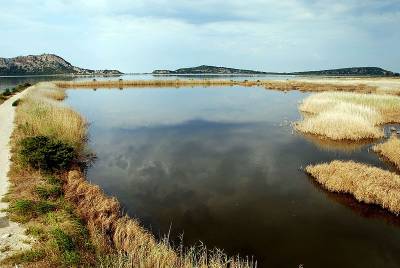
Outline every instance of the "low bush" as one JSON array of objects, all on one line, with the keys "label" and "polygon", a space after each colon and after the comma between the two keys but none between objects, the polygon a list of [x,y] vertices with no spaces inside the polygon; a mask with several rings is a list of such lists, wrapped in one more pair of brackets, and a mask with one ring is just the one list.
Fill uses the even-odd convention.
[{"label": "low bush", "polygon": [[12,106],[16,107],[17,106],[20,104],[21,100],[19,99],[15,100],[12,104]]},{"label": "low bush", "polygon": [[36,136],[34,137],[29,137],[22,140],[20,146],[21,144],[20,154],[22,161],[27,164],[36,169],[41,169],[47,171],[51,171],[64,170],[70,166],[73,161],[76,157],[76,154],[73,147],[63,142],[50,138],[46,136]]},{"label": "low bush", "polygon": [[9,96],[13,93],[9,90],[11,89],[6,88],[8,89],[4,89],[6,90],[1,94],[4,96]]}]

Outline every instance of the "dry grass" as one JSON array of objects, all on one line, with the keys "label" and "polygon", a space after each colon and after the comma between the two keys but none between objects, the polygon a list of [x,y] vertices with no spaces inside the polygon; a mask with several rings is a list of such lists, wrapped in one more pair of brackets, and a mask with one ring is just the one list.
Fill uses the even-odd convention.
[{"label": "dry grass", "polygon": [[299,108],[305,115],[304,120],[295,124],[296,129],[302,132],[316,135],[335,140],[354,140],[371,139],[383,137],[383,130],[379,125],[392,122],[400,122],[400,97],[387,95],[354,93],[348,92],[324,92],[307,97],[302,103]]},{"label": "dry grass", "polygon": [[363,84],[355,84],[351,85],[341,84],[325,84],[292,80],[280,81],[262,80],[240,81],[228,80],[206,79],[196,80],[192,79],[184,80],[177,79],[175,80],[131,80],[123,81],[125,80],[91,81],[80,81],[76,82],[72,81],[57,81],[53,83],[62,88],[105,88],[144,87],[185,87],[189,86],[193,87],[198,86],[244,86],[248,87],[257,86],[272,89],[285,91],[294,90],[319,92],[320,91],[344,91],[371,92],[375,92],[376,87]]},{"label": "dry grass", "polygon": [[244,267],[255,267],[254,261],[245,261],[239,258],[229,257],[218,250],[209,252],[205,247],[195,247],[188,249],[177,251],[170,245],[168,239],[156,240],[153,235],[139,225],[137,221],[121,214],[119,202],[114,198],[107,197],[99,187],[86,181],[83,175],[78,170],[69,172],[64,185],[65,195],[66,199],[76,205],[77,214],[86,221],[92,237],[96,237],[95,245],[99,245],[106,250],[114,247],[120,254],[113,254],[100,257],[101,267],[189,267],[230,267],[235,268]]},{"label": "dry grass", "polygon": [[68,107],[64,106],[57,101],[66,98],[64,90],[56,87],[50,83],[40,83],[32,88],[23,100],[23,104],[17,109],[16,123],[20,131],[18,136],[16,137],[17,141],[28,136],[33,136],[42,135],[56,138],[71,145],[80,149],[85,147],[86,137],[86,121],[77,113]]},{"label": "dry grass", "polygon": [[370,86],[365,84],[359,83],[349,84],[329,83],[317,83],[309,81],[307,82],[295,80],[279,81],[270,81],[262,81],[262,86],[268,89],[283,90],[290,90],[309,91],[313,92],[332,91],[360,92],[367,93],[375,92],[378,89],[374,86]]},{"label": "dry grass", "polygon": [[400,214],[400,176],[394,173],[370,166],[350,161],[333,161],[330,163],[306,166],[306,172],[312,176],[323,186],[330,191],[335,192],[352,194],[357,200],[370,204],[376,204],[396,214]]},{"label": "dry grass", "polygon": [[373,150],[386,159],[394,164],[399,170],[400,168],[400,139],[396,136],[394,135],[385,142],[374,146]]}]

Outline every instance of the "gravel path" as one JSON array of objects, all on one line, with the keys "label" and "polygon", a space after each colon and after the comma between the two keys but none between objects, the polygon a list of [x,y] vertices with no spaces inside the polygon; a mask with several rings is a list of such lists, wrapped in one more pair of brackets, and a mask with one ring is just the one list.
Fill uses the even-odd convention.
[{"label": "gravel path", "polygon": [[[9,185],[7,174],[10,168],[10,148],[9,144],[11,135],[14,127],[14,123],[15,107],[11,106],[13,102],[24,95],[31,88],[29,88],[15,95],[0,105],[0,200],[7,193]],[[9,220],[5,212],[0,211],[0,260],[1,260],[19,250],[29,249],[30,247],[28,242],[32,240],[24,234],[25,229],[18,224],[10,221]],[[4,209],[8,207],[8,203],[0,202],[0,209]]]}]

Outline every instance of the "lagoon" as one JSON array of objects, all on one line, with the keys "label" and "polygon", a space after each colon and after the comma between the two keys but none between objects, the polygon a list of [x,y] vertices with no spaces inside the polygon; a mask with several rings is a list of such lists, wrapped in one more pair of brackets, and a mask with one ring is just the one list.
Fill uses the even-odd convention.
[{"label": "lagoon", "polygon": [[296,105],[309,94],[296,91],[286,93],[254,87],[195,88],[93,89],[68,90],[67,103],[89,120],[90,146],[98,158],[87,174],[88,180],[101,186],[107,194],[117,197],[128,214],[138,219],[158,237],[170,233],[170,240],[179,245],[181,239],[188,246],[201,242],[211,248],[218,247],[230,255],[253,256],[258,262],[258,267],[297,267],[301,264],[306,267],[400,267],[400,238],[399,219],[378,207],[357,203],[351,196],[331,193],[324,190],[301,170],[307,165],[339,159],[350,159],[388,169],[393,168],[381,161],[373,152],[369,152],[370,143],[352,145],[326,142],[296,133],[289,122],[301,119]]}]

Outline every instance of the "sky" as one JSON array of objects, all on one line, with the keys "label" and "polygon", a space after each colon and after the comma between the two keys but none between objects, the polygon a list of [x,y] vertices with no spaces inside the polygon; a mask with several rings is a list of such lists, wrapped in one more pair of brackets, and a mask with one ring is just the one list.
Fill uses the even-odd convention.
[{"label": "sky", "polygon": [[173,69],[203,65],[211,65],[268,71],[301,71],[360,66],[377,66],[400,73],[400,0],[223,0],[28,0],[0,0],[0,57],[13,57],[21,55],[49,53],[57,54],[76,66],[94,69],[118,69],[124,72],[149,72],[155,69]]}]

